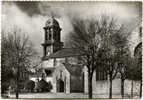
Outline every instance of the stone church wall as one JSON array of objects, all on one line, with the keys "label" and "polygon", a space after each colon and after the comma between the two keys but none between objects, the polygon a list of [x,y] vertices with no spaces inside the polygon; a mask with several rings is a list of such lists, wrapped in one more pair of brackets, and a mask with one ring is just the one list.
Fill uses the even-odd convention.
[{"label": "stone church wall", "polygon": [[[55,66],[56,68],[53,75],[53,82],[54,80],[53,85],[54,88],[53,91],[55,93],[59,92],[57,90],[57,81],[58,79],[62,79],[63,80],[65,84],[64,85],[64,92],[66,93],[70,93],[70,74],[69,73],[63,65],[62,63],[57,63],[57,66]],[[59,62],[64,60],[62,59],[58,59]]]}]

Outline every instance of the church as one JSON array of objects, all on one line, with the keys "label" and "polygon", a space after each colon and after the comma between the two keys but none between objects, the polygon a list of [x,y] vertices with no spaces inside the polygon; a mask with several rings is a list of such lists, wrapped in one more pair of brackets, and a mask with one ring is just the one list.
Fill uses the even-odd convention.
[{"label": "church", "polygon": [[78,56],[80,56],[80,54],[78,50],[76,49],[67,48],[63,48],[63,42],[61,42],[61,30],[60,26],[58,22],[55,18],[51,17],[46,23],[44,28],[45,34],[45,40],[43,44],[42,43],[43,48],[43,52],[42,65],[45,69],[46,81],[50,81],[52,83],[53,87],[52,91],[50,91],[55,93],[59,92],[63,92],[67,93],[76,92],[86,92],[87,85],[87,81],[85,77],[87,77],[87,74],[83,66],[80,65],[78,61]]},{"label": "church", "polygon": [[[43,29],[44,29],[44,43],[42,43],[43,48],[42,67],[43,69],[44,67],[44,72],[45,80],[52,83],[52,87],[53,87],[51,91],[53,93],[88,93],[88,75],[87,68],[81,64],[79,59],[82,54],[77,48],[64,48],[64,44],[61,40],[61,33],[62,29],[61,29],[59,24],[57,20],[53,17],[51,17],[51,18],[47,20]],[[97,69],[94,72],[92,81],[93,89],[93,94],[107,94],[108,96],[109,90],[109,80],[106,73],[102,71],[102,72]],[[112,88],[114,93],[112,94],[120,93],[120,78],[118,77],[114,80],[113,81],[113,86]],[[128,93],[130,90],[131,85],[131,81],[125,81],[125,93]],[[135,91],[138,91],[138,84],[135,90],[134,88]]]},{"label": "church", "polygon": [[[45,74],[46,78],[46,81],[50,81],[52,83],[53,87],[52,91],[50,92],[58,93],[56,92],[73,93],[88,93],[88,75],[86,67],[81,64],[79,58],[82,54],[77,48],[64,48],[63,42],[61,42],[61,29],[59,24],[57,20],[53,17],[51,17],[46,23],[44,29],[45,34],[44,37],[44,43],[42,44],[43,48],[43,55],[42,62],[42,66],[44,69]],[[99,77],[96,79],[101,80],[107,80],[107,76],[104,72],[103,74],[105,75],[100,75],[103,73],[98,73],[98,75],[94,73],[93,78],[93,83],[95,82],[96,78],[95,76],[97,75]]]}]

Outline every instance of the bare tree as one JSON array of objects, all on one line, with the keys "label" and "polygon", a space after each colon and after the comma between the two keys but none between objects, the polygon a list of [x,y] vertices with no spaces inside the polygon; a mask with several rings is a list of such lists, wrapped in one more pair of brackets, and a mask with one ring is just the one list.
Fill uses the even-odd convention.
[{"label": "bare tree", "polygon": [[[13,73],[15,77],[16,85],[16,98],[18,98],[19,90],[19,83],[20,75],[20,71],[26,70],[30,65],[30,60],[32,56],[36,53],[31,42],[29,40],[28,36],[26,36],[22,30],[16,27],[14,27],[12,31],[8,32],[7,32],[3,30],[2,33],[2,53],[3,57],[2,58],[3,60],[2,65],[6,65],[8,69],[9,68],[12,69]],[[2,66],[2,71],[5,70],[4,66],[3,68]]]},{"label": "bare tree", "polygon": [[127,78],[130,79],[131,79],[131,96],[133,99],[134,94],[134,90],[133,89],[134,85],[134,81],[136,80],[140,81],[140,89],[139,94],[141,98],[142,92],[142,43],[138,43],[140,44],[135,48],[134,55],[135,56],[131,58],[130,64],[127,64],[131,67],[128,67],[127,74]]},{"label": "bare tree", "polygon": [[118,72],[120,73],[121,85],[121,94],[123,99],[124,97],[124,84],[125,80],[127,77],[128,71],[131,64],[130,65],[131,61],[130,59],[131,59],[130,55],[126,54],[127,55],[123,54],[125,55],[121,54],[122,50],[119,54],[119,56],[117,56],[121,59],[118,59]]},{"label": "bare tree", "polygon": [[73,25],[74,31],[71,35],[70,37],[71,39],[70,43],[71,43],[73,48],[78,48],[83,55],[81,58],[82,61],[85,66],[87,67],[88,71],[88,86],[89,98],[92,98],[92,80],[93,74],[98,62],[97,56],[98,56],[97,54],[99,46],[100,41],[97,37],[97,35],[95,31],[95,24],[94,20],[90,21],[88,20],[84,21],[80,19],[73,19],[72,23]]},{"label": "bare tree", "polygon": [[117,51],[118,51],[125,45],[122,45],[127,43],[127,38],[129,34],[124,35],[126,31],[126,28],[124,26],[117,23],[117,20],[112,17],[110,18],[106,16],[103,16],[101,19],[101,23],[100,27],[102,27],[101,38],[102,36],[102,42],[101,49],[102,53],[101,57],[103,62],[102,61],[102,66],[106,71],[106,72],[108,75],[109,80],[110,84],[109,93],[109,98],[112,98],[112,82],[113,80],[116,76],[118,72],[118,64],[117,66],[118,60],[118,56],[119,58]]},{"label": "bare tree", "polygon": [[120,72],[121,84],[121,94],[123,99],[124,95],[124,82],[127,76],[127,73],[129,69],[131,61],[131,56],[128,44],[129,44],[128,38],[130,35],[130,33],[129,33],[122,28],[122,32],[121,32],[117,34],[116,35],[116,43],[115,41],[116,47],[115,51],[116,53],[116,57],[117,55],[116,59],[117,67],[119,74]]},{"label": "bare tree", "polygon": [[94,19],[88,20],[82,20],[79,18],[73,18],[72,21],[73,31],[70,35],[70,42],[74,48],[79,48],[79,49],[83,54],[82,58],[83,64],[87,67],[88,71],[88,81],[89,85],[88,88],[89,94],[89,98],[92,98],[92,79],[94,70],[99,66],[106,66],[105,68],[110,77],[110,96],[108,97],[112,98],[112,81],[116,75],[117,71],[116,70],[117,66],[115,66],[115,60],[114,58],[116,57],[114,51],[116,45],[115,42],[116,42],[115,37],[117,33],[118,35],[121,31],[122,33],[123,27],[121,26],[117,26],[116,20],[113,19],[115,18],[111,18],[106,16],[102,16],[95,20]]},{"label": "bare tree", "polygon": [[133,86],[134,88],[134,83],[133,85],[134,81],[134,80],[138,80],[138,75],[142,76],[140,74],[139,72],[138,74],[139,69],[137,67],[137,62],[135,58],[133,57],[131,57],[131,60],[129,66],[131,67],[128,67],[127,74],[127,78],[130,79],[131,79],[131,98],[133,98],[134,93]]}]

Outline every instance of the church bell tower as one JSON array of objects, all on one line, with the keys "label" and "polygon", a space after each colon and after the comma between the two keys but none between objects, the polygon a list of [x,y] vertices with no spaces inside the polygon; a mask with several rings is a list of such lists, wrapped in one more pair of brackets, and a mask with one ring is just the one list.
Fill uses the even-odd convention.
[{"label": "church bell tower", "polygon": [[50,55],[50,54],[54,53],[59,50],[63,47],[63,42],[61,42],[61,36],[60,38],[61,33],[61,29],[57,20],[53,17],[52,17],[46,21],[44,29],[45,33],[44,43],[42,44],[43,48],[43,58]]}]

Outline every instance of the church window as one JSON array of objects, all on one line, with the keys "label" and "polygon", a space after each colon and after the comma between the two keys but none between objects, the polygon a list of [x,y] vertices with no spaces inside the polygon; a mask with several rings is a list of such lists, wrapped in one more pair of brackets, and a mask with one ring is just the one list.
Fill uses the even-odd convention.
[{"label": "church window", "polygon": [[49,39],[49,30],[47,28],[46,32],[47,36],[47,39]]},{"label": "church window", "polygon": [[49,33],[49,31],[50,30],[46,29],[46,33]]},{"label": "church window", "polygon": [[107,80],[107,74],[105,70],[98,68],[96,70],[96,81]]},{"label": "church window", "polygon": [[55,40],[58,41],[58,34],[55,34]]},{"label": "church window", "polygon": [[47,47],[47,49],[46,54],[49,55],[50,55],[51,51],[50,47]]}]

